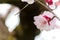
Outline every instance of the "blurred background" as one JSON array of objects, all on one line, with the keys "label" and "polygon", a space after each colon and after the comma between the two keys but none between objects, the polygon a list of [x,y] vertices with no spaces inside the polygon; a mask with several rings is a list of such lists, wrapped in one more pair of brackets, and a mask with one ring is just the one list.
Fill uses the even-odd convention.
[{"label": "blurred background", "polygon": [[[18,27],[17,25],[17,27],[14,31],[12,35],[9,35],[8,40],[34,40],[34,37],[40,33],[40,32],[36,27],[33,22],[34,22],[34,21],[33,17],[37,15],[38,15],[45,10],[47,10],[47,9],[37,2],[34,2],[36,3],[31,4],[23,10],[20,12],[20,23]],[[22,0],[0,0],[0,3],[7,3],[12,4],[19,7],[21,9],[28,3],[24,2],[20,1]],[[44,3],[45,3],[44,0],[39,0]]]}]

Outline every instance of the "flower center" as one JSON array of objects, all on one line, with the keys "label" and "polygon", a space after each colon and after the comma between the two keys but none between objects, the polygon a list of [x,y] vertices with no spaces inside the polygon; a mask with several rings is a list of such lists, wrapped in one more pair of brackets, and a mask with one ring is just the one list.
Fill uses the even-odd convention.
[{"label": "flower center", "polygon": [[49,20],[50,22],[51,18],[45,15],[46,16],[43,16],[47,21],[50,26]]},{"label": "flower center", "polygon": [[53,3],[53,1],[51,0],[44,0],[50,5],[54,4]]}]

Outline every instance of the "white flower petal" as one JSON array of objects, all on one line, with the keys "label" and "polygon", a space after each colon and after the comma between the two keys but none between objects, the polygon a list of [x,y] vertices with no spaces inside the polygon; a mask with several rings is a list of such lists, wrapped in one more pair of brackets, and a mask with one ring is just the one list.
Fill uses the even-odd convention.
[{"label": "white flower petal", "polygon": [[8,28],[9,32],[11,32],[18,26],[20,21],[19,15],[20,14],[14,15],[20,11],[18,7],[14,7],[16,8],[13,8],[8,16],[5,21],[5,24]]},{"label": "white flower petal", "polygon": [[56,7],[56,5],[54,3],[53,5],[49,5],[49,6],[51,9],[55,9]]},{"label": "white flower petal", "polygon": [[29,4],[33,4],[34,2],[34,0],[20,0],[23,2],[27,2]]},{"label": "white flower petal", "polygon": [[0,17],[4,17],[8,11],[10,9],[12,5],[8,4],[0,4],[0,14],[1,16]]},{"label": "white flower petal", "polygon": [[54,3],[60,1],[58,0],[52,0]]},{"label": "white flower petal", "polygon": [[11,14],[11,15],[8,16],[5,22],[5,24],[8,28],[9,32],[12,32],[18,25],[20,20],[18,15],[15,15],[15,16]]}]

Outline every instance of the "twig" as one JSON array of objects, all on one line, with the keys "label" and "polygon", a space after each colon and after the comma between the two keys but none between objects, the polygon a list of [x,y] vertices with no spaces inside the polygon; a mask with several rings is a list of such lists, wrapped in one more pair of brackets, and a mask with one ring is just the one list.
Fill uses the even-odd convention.
[{"label": "twig", "polygon": [[44,4],[40,1],[38,0],[34,0],[36,1],[43,6],[50,11],[52,11],[48,6]]},{"label": "twig", "polygon": [[19,11],[21,11],[26,8],[29,4],[27,4]]},{"label": "twig", "polygon": [[21,11],[14,15],[20,14],[19,13],[26,8],[29,4],[27,4],[20,10]]}]

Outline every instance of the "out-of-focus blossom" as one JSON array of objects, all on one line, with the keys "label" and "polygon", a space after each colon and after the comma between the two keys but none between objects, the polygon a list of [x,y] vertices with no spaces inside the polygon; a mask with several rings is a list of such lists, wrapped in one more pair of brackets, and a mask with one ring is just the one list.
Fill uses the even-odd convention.
[{"label": "out-of-focus blossom", "polygon": [[60,29],[56,29],[48,31],[43,30],[40,34],[36,36],[34,40],[60,40]]},{"label": "out-of-focus blossom", "polygon": [[20,0],[23,2],[27,2],[29,4],[33,4],[34,2],[34,0]]},{"label": "out-of-focus blossom", "polygon": [[[8,28],[9,32],[11,32],[18,26],[20,21],[19,15],[20,14],[14,15],[20,11],[18,7],[13,7],[15,8],[12,8],[11,12],[10,12],[5,21],[5,24]],[[0,4],[0,11],[1,9],[0,13],[1,17],[3,17],[4,18],[8,12],[9,10],[12,6],[11,4]]]}]

